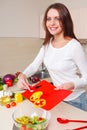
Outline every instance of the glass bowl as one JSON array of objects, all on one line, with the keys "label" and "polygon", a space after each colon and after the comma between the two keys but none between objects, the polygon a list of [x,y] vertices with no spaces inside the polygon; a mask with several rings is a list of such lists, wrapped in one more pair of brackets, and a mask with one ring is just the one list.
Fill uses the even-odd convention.
[{"label": "glass bowl", "polygon": [[29,107],[22,107],[18,108],[13,112],[12,117],[14,121],[16,127],[20,129],[21,130],[45,130],[47,127],[51,118],[51,114],[50,112],[45,110],[41,108],[35,108],[31,106]]}]

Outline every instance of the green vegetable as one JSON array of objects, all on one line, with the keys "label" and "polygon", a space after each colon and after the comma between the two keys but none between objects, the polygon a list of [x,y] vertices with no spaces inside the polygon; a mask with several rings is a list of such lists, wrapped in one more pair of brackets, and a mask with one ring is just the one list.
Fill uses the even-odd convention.
[{"label": "green vegetable", "polygon": [[3,81],[1,77],[0,80],[0,85],[3,85]]},{"label": "green vegetable", "polygon": [[[46,122],[46,118],[41,117],[37,116],[31,117],[25,116],[20,117],[16,118],[16,122],[23,125],[26,125],[27,128],[32,128],[32,130],[43,130],[44,128],[44,124],[42,123]],[[20,125],[20,127],[21,127],[21,126]]]},{"label": "green vegetable", "polygon": [[0,84],[0,91],[3,90],[3,86],[4,85]]},{"label": "green vegetable", "polygon": [[18,82],[18,77],[16,77],[13,82],[14,84]]}]

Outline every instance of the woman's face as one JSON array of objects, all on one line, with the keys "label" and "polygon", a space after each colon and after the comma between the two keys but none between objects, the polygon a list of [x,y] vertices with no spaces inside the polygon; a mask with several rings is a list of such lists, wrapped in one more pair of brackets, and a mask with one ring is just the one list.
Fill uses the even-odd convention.
[{"label": "woman's face", "polygon": [[62,24],[60,20],[59,14],[57,10],[55,9],[50,9],[47,14],[47,18],[46,25],[48,30],[53,36],[58,35],[62,33],[63,33]]}]

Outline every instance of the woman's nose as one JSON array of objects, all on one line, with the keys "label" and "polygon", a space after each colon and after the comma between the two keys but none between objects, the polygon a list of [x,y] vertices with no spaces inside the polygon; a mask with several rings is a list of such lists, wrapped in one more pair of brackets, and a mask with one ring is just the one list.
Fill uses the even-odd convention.
[{"label": "woman's nose", "polygon": [[53,25],[55,24],[55,20],[53,20],[55,19],[51,20],[50,24]]}]

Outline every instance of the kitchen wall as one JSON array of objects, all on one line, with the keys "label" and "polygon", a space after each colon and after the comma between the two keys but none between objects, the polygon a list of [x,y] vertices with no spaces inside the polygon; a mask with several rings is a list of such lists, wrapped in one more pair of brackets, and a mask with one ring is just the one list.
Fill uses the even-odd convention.
[{"label": "kitchen wall", "polygon": [[31,63],[32,59],[33,60],[42,44],[42,40],[40,38],[40,20],[40,15],[49,4],[53,0],[46,0],[44,3],[44,0],[36,0],[38,1],[32,0],[0,0],[0,76],[2,76],[7,73],[14,73],[18,71],[23,71],[27,65]]},{"label": "kitchen wall", "polygon": [[34,37],[39,38],[40,32],[40,27],[39,23],[40,15],[49,4],[52,0],[48,1],[50,0],[44,0],[46,1],[42,0],[0,0],[0,37]]},{"label": "kitchen wall", "polygon": [[[23,71],[28,65],[29,64],[31,63],[36,56],[41,46],[42,46],[43,40],[39,38],[35,38],[21,37],[12,37],[8,38],[10,37],[6,38],[7,37],[3,38],[4,37],[0,38],[0,76],[2,76],[6,74],[7,73],[14,73],[18,71]],[[85,40],[85,43],[84,42],[84,40],[80,40],[83,44],[84,43],[83,45],[84,49],[85,49],[86,55],[87,57],[87,40]]]},{"label": "kitchen wall", "polygon": [[40,36],[40,15],[44,14],[45,9],[52,3],[56,2],[60,2],[65,4],[69,9],[71,13],[74,22],[75,28],[75,32],[79,39],[80,38],[86,38],[87,36],[87,17],[86,13],[87,11],[87,0],[75,0],[77,1],[71,0],[49,0],[45,0],[45,3],[44,0],[36,0],[38,1],[32,0],[14,0],[16,1],[8,0],[0,0],[0,37],[34,37],[39,38]]},{"label": "kitchen wall", "polygon": [[28,65],[29,64],[31,63],[37,54],[39,50],[42,45],[42,40],[38,38],[18,38],[20,37],[15,38],[11,37],[13,38],[0,38],[0,75],[1,77],[6,74],[9,73],[13,73],[13,74],[17,72],[18,71],[23,71]]},{"label": "kitchen wall", "polygon": [[[53,4],[55,2],[59,2],[65,4],[66,6],[69,10],[73,21],[74,27],[74,31],[76,36],[81,39],[87,39],[87,23],[86,25],[87,21],[87,14],[86,16],[87,8],[87,0],[75,0],[77,1],[71,0],[54,0],[56,1],[53,0]],[[41,14],[40,19],[40,37],[43,38],[44,38],[44,31],[42,25],[42,23],[44,14],[45,13]]]}]

